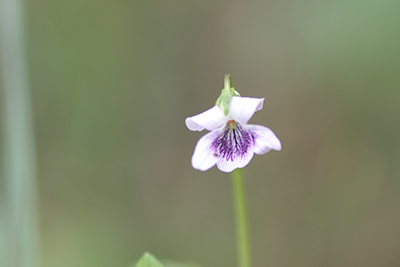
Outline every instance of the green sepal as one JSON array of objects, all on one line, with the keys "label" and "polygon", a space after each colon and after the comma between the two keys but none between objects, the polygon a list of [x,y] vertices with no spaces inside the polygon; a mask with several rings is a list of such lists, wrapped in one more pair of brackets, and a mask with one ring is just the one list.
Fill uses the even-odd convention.
[{"label": "green sepal", "polygon": [[225,76],[224,85],[224,89],[222,89],[221,94],[217,100],[215,104],[216,105],[223,111],[225,115],[229,114],[230,103],[233,96],[240,96],[240,94],[236,91],[232,85],[232,80],[230,74],[226,74]]},{"label": "green sepal", "polygon": [[162,265],[160,261],[158,261],[156,257],[150,253],[149,252],[145,252],[141,258],[140,258],[135,267],[164,267],[164,265]]}]

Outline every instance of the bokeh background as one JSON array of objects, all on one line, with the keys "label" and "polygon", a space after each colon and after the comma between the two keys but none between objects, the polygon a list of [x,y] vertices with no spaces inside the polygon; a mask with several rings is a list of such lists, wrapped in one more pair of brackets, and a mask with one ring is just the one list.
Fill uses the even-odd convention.
[{"label": "bokeh background", "polygon": [[161,258],[196,262],[204,266],[232,267],[236,261],[230,176],[215,169],[201,173],[191,168],[190,159],[197,140],[206,133],[192,133],[185,127],[184,119],[212,107],[222,88],[224,75],[230,72],[235,88],[244,96],[265,97],[264,109],[252,118],[251,123],[266,125],[276,133],[283,145],[282,151],[255,157],[246,169],[248,198],[250,212],[254,266],[366,266],[400,266],[400,2],[391,0],[281,1],[183,1],[71,0],[65,1],[25,0],[26,35],[38,168],[42,260],[44,267],[61,267],[80,266],[91,267],[128,266],[147,250]]}]

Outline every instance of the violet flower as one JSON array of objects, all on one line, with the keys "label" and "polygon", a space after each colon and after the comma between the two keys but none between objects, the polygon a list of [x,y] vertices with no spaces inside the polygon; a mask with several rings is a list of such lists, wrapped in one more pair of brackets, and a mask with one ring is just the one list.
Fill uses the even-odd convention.
[{"label": "violet flower", "polygon": [[[230,172],[237,168],[243,168],[250,162],[254,154],[264,154],[272,150],[281,151],[281,143],[274,133],[268,128],[264,126],[258,125],[247,124],[255,112],[261,110],[263,106],[264,98],[260,98],[240,97],[238,93],[228,85],[226,80],[223,92],[214,107],[194,116],[186,118],[185,122],[190,131],[201,131],[205,129],[211,132],[203,136],[198,142],[195,148],[192,158],[192,164],[193,168],[203,171],[208,170],[216,164],[219,170],[226,172]],[[219,101],[227,88],[233,92],[225,99]]]}]

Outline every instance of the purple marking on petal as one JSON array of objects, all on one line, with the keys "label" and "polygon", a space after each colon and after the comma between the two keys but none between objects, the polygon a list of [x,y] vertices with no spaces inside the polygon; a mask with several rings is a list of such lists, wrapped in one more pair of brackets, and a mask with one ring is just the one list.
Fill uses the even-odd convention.
[{"label": "purple marking on petal", "polygon": [[235,158],[240,157],[244,157],[249,150],[253,148],[253,139],[251,133],[244,127],[240,123],[236,122],[228,122],[222,131],[219,138],[215,139],[211,145],[211,147],[215,149],[217,156],[226,160],[234,161]]}]

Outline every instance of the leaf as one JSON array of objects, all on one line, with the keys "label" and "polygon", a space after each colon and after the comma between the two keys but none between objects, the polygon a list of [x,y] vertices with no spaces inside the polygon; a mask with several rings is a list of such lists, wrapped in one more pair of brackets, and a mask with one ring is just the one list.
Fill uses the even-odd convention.
[{"label": "leaf", "polygon": [[190,263],[186,262],[182,263],[183,262],[179,262],[168,260],[164,261],[163,262],[165,267],[201,267],[201,266],[194,263]]},{"label": "leaf", "polygon": [[164,267],[164,265],[162,265],[160,261],[158,261],[156,257],[150,253],[149,252],[145,252],[142,257],[141,257],[136,265],[136,267]]}]

